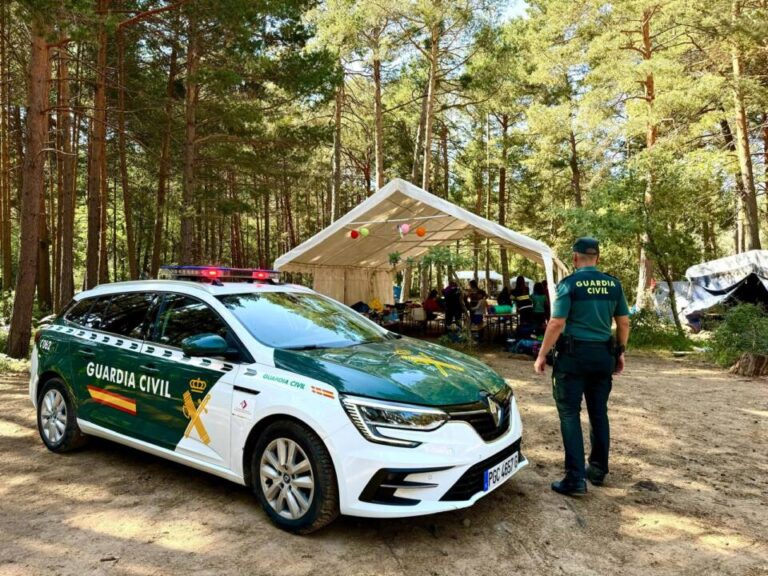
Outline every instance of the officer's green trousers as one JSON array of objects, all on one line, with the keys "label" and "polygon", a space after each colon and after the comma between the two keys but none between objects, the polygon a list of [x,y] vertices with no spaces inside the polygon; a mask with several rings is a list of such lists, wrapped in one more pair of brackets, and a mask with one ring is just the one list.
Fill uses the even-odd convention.
[{"label": "officer's green trousers", "polygon": [[591,452],[589,458],[589,464],[604,473],[608,473],[608,461],[610,441],[610,435],[607,404],[612,386],[612,374],[615,368],[615,361],[609,343],[576,341],[572,351],[557,353],[553,371],[553,394],[558,410],[565,453],[566,478],[580,482],[585,476],[584,444],[580,421],[581,401],[585,397],[590,424]]}]

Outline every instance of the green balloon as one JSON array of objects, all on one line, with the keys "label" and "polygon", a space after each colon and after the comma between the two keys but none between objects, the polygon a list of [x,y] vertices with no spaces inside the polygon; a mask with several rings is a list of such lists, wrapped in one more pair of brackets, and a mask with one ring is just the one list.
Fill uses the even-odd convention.
[{"label": "green balloon", "polygon": [[361,236],[366,237],[369,235],[369,229],[365,227],[360,228],[360,232]]}]

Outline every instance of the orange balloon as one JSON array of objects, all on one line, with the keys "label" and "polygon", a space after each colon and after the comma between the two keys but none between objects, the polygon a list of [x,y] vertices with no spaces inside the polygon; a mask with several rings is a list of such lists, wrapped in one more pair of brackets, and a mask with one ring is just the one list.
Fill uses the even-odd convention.
[{"label": "orange balloon", "polygon": [[417,236],[421,237],[425,236],[426,232],[426,231],[424,227],[418,227],[416,230],[416,232]]}]

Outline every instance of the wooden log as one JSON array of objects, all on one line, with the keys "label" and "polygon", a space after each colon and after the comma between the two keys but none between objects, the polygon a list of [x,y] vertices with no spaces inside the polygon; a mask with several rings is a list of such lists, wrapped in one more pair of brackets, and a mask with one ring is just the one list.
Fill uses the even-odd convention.
[{"label": "wooden log", "polygon": [[731,367],[730,372],[739,375],[749,377],[756,377],[768,375],[768,356],[759,354],[744,353],[736,363]]}]

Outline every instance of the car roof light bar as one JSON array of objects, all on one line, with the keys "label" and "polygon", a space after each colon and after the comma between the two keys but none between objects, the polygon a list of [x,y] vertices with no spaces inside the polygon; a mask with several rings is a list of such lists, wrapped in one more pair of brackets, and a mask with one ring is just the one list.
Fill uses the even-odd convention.
[{"label": "car roof light bar", "polygon": [[225,281],[241,281],[276,284],[279,280],[279,272],[275,270],[243,268],[236,268],[213,266],[197,266],[165,265],[160,267],[159,278],[181,280],[188,280],[218,283]]}]

